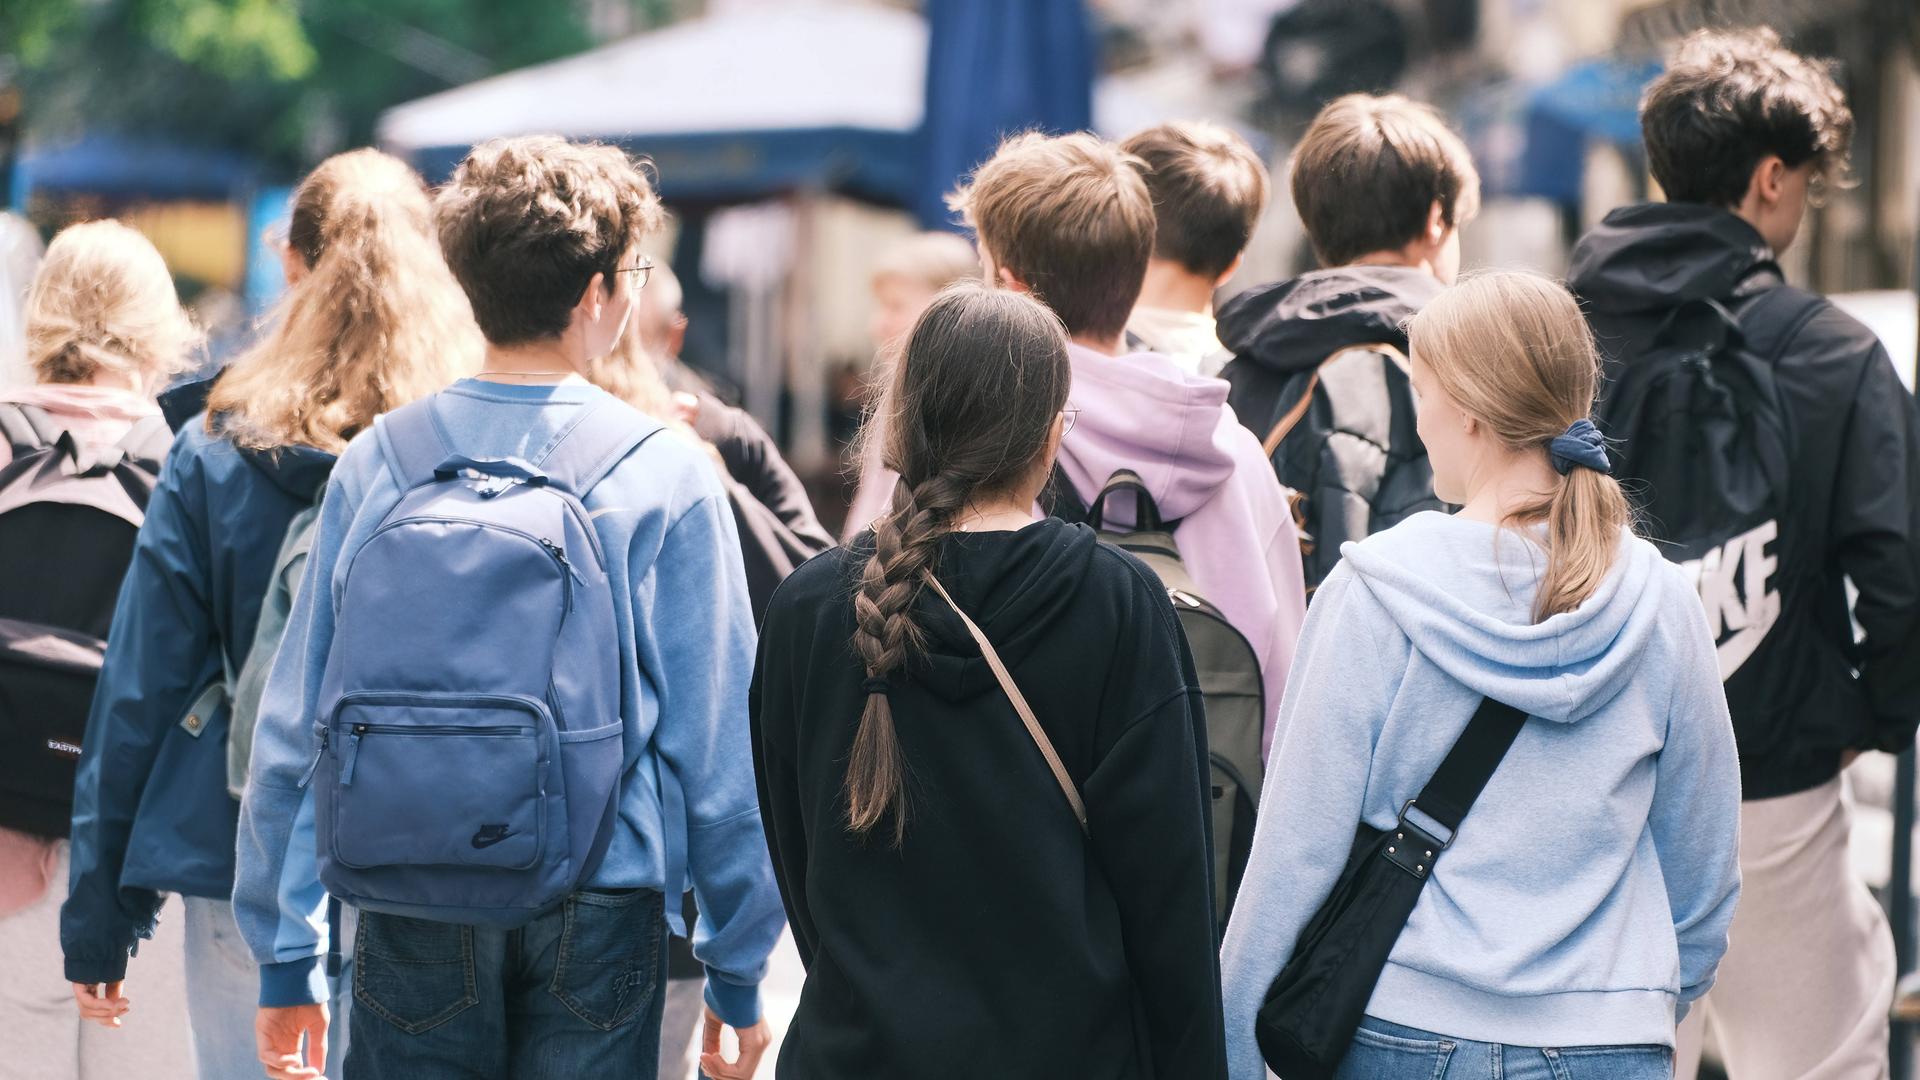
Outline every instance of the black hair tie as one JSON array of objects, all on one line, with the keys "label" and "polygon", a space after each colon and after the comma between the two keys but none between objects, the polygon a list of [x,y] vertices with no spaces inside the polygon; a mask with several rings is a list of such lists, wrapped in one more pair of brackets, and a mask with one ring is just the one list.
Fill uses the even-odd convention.
[{"label": "black hair tie", "polygon": [[891,687],[889,680],[880,676],[873,676],[863,680],[862,689],[864,693],[870,695],[875,694],[890,695]]}]

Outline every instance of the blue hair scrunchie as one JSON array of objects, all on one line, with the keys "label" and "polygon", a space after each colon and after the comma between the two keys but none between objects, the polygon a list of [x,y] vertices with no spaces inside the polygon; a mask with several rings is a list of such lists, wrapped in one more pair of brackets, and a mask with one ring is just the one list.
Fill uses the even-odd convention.
[{"label": "blue hair scrunchie", "polygon": [[1565,433],[1551,440],[1548,449],[1551,462],[1558,473],[1565,476],[1575,467],[1583,467],[1605,474],[1611,474],[1611,464],[1602,435],[1590,419],[1582,418],[1570,425]]}]

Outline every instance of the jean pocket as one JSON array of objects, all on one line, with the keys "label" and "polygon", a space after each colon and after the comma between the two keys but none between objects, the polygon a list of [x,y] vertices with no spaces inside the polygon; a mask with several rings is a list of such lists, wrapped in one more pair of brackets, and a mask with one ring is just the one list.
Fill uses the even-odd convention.
[{"label": "jean pocket", "polygon": [[360,914],[354,948],[353,994],[355,1002],[408,1034],[416,1035],[437,1027],[477,1003],[472,927],[365,911]]},{"label": "jean pocket", "polygon": [[1441,1080],[1457,1047],[1456,1042],[1435,1037],[1416,1037],[1374,1030],[1362,1025],[1355,1033],[1354,1041],[1336,1073],[1337,1080]]},{"label": "jean pocket", "polygon": [[1548,1048],[1541,1051],[1555,1080],[1667,1080],[1673,1074],[1673,1050],[1662,1045],[1622,1045]]},{"label": "jean pocket", "polygon": [[562,903],[563,925],[550,991],[576,1016],[593,1026],[608,1031],[625,1024],[650,1005],[659,990],[664,903],[661,892],[635,889],[614,892],[587,890],[576,891]]}]

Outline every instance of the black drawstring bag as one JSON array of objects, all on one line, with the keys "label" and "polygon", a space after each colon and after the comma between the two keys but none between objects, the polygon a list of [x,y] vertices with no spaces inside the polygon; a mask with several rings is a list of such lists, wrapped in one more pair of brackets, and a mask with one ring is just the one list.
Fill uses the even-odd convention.
[{"label": "black drawstring bag", "polygon": [[1266,1065],[1285,1080],[1331,1080],[1352,1043],[1379,978],[1433,868],[1526,721],[1525,713],[1491,699],[1485,699],[1423,790],[1402,809],[1397,826],[1384,832],[1360,824],[1350,859],[1332,891],[1298,937],[1289,960],[1267,992],[1255,1022],[1256,1038]]}]

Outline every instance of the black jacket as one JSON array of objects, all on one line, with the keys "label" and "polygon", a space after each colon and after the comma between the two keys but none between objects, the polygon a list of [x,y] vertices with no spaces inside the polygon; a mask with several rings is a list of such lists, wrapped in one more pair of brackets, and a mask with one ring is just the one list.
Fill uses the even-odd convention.
[{"label": "black jacket", "polygon": [[751,604],[756,621],[762,620],[773,591],[798,565],[833,546],[833,539],[819,522],[803,485],[781,455],[771,436],[744,410],[728,405],[710,393],[700,393],[700,407],[693,424],[697,434],[717,450],[727,470],[726,486],[740,537]]},{"label": "black jacket", "polygon": [[881,835],[862,841],[847,832],[842,781],[864,704],[863,671],[851,649],[853,591],[872,533],[803,565],[776,594],[764,628],[752,696],[756,763],[766,837],[808,979],[778,1062],[780,1078],[989,1077],[1211,1078],[1226,1075],[1207,845],[1205,726],[1192,665],[1165,591],[1135,559],[1098,542],[1088,528],[1050,519],[1014,533],[959,534],[943,540],[937,576],[999,650],[1086,800],[1090,839],[1083,836],[1048,767],[961,624],[931,590],[922,590],[915,609],[929,653],[892,682],[891,705],[911,779],[907,837],[898,851]]},{"label": "black jacket", "polygon": [[[1842,750],[1910,746],[1920,705],[1920,415],[1874,333],[1823,298],[1783,284],[1760,288],[1777,269],[1767,244],[1751,226],[1728,211],[1694,204],[1645,204],[1614,210],[1576,248],[1569,282],[1583,301],[1608,370],[1635,362],[1670,309],[1684,301],[1709,297],[1727,303],[1742,330],[1746,350],[1773,363],[1792,451],[1783,534],[1791,528],[1804,565],[1770,567],[1763,596],[1740,594],[1714,601],[1744,605],[1739,621],[1751,620],[1757,605],[1777,604],[1780,612],[1759,647],[1727,673],[1726,688],[1740,750],[1745,798],[1782,796],[1816,786],[1836,776]],[[1853,612],[1866,636],[1856,645],[1848,610],[1846,577],[1861,590]],[[1723,652],[1723,669],[1739,659]]]},{"label": "black jacket", "polygon": [[1348,266],[1325,269],[1242,293],[1220,309],[1217,336],[1234,357],[1221,374],[1232,385],[1229,402],[1240,421],[1264,441],[1292,407],[1311,391],[1309,409],[1271,456],[1279,482],[1303,496],[1304,566],[1308,588],[1316,587],[1340,560],[1340,545],[1388,528],[1416,512],[1443,506],[1433,495],[1431,469],[1417,431],[1409,375],[1396,356],[1377,350],[1354,350],[1323,366],[1328,357],[1354,346],[1379,343],[1407,352],[1406,322],[1443,287],[1426,271],[1394,266]]}]

